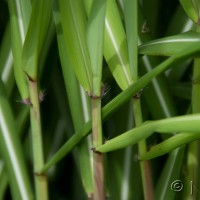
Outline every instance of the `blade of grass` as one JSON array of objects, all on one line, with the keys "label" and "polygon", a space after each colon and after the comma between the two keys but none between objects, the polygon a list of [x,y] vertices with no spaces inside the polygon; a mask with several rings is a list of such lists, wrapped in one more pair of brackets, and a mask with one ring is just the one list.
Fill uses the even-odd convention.
[{"label": "blade of grass", "polygon": [[30,10],[30,6],[28,6],[22,11],[22,2],[17,1],[13,0],[9,0],[8,3],[10,16],[11,30],[12,50],[14,61],[14,72],[17,85],[20,93],[24,102],[25,101],[29,98],[29,93],[25,75],[22,68],[22,63],[21,59],[22,53],[22,44],[23,46],[26,30],[26,29],[22,16],[22,12],[26,12],[26,17],[25,17],[28,21]]},{"label": "blade of grass", "polygon": [[179,0],[185,11],[189,17],[190,18],[196,23],[200,22],[199,21],[199,11],[196,6],[198,6],[193,2],[195,1],[180,0]]},{"label": "blade of grass", "polygon": [[155,40],[151,40],[150,42],[147,42],[139,46],[139,52],[140,54],[151,55],[155,55],[170,56],[178,53],[184,48],[186,48],[187,44],[189,47],[192,43],[194,44],[200,41],[200,34],[196,32],[191,31],[187,31],[189,32],[179,34],[172,36],[167,37]]},{"label": "blade of grass", "polygon": [[28,28],[27,33],[25,37],[25,41],[23,46],[22,59],[22,65],[24,70],[30,79],[37,81],[38,71],[38,63],[39,55],[43,46],[48,28],[50,22],[51,16],[52,6],[53,0],[47,1],[43,1],[35,0],[33,3],[30,21]]},{"label": "blade of grass", "polygon": [[10,106],[4,93],[4,89],[1,81],[0,83],[0,88],[1,86],[0,95],[0,135],[1,151],[3,155],[8,171],[9,178],[11,186],[11,190],[13,198],[16,199],[33,199],[33,195],[25,166],[21,147],[20,142],[18,137],[15,133],[16,127],[15,128],[15,123]]},{"label": "blade of grass", "polygon": [[67,53],[69,60],[71,66],[72,66],[77,78],[80,82],[83,87],[87,92],[91,93],[92,89],[92,75],[89,56],[86,39],[86,17],[84,12],[83,11],[82,6],[82,2],[79,0],[70,0],[64,1],[60,0],[59,2],[59,6],[61,15],[61,20],[64,36]]},{"label": "blade of grass", "polygon": [[199,133],[199,129],[197,124],[198,124],[200,119],[200,115],[196,114],[197,115],[193,114],[194,115],[188,115],[177,117],[168,118],[168,119],[159,120],[151,122],[147,122],[142,125],[124,133],[108,141],[104,144],[99,147],[96,148],[96,151],[103,152],[107,152],[115,150],[126,147],[127,146],[135,144],[140,141],[140,140],[145,139],[155,132],[163,133],[180,132],[190,132]]},{"label": "blade of grass", "polygon": [[[155,192],[155,200],[162,200],[175,199],[175,194],[173,190],[171,188],[171,184],[176,180],[178,180],[180,175],[183,162],[183,160],[185,149],[184,147],[181,147],[170,153],[169,157],[165,165],[164,164],[164,168],[162,171],[162,175],[159,179],[156,185],[157,185],[156,188],[157,191],[164,191],[162,192]],[[170,172],[170,177],[169,175]]]},{"label": "blade of grass", "polygon": [[1,159],[0,162],[0,200],[4,200],[5,198],[6,188],[7,190],[8,184],[8,179],[5,169],[5,164]]},{"label": "blade of grass", "polygon": [[168,153],[176,148],[180,147],[181,146],[194,141],[198,139],[199,137],[199,135],[198,134],[190,133],[179,133],[162,142],[161,143],[156,145],[152,147],[149,151],[142,155],[142,159],[152,159],[154,158],[165,154]]},{"label": "blade of grass", "polygon": [[0,72],[2,81],[5,86],[5,88],[7,92],[8,96],[10,96],[12,90],[14,85],[14,81],[13,66],[13,59],[11,47],[11,42],[10,23],[8,23],[3,37],[2,39],[0,51]]}]

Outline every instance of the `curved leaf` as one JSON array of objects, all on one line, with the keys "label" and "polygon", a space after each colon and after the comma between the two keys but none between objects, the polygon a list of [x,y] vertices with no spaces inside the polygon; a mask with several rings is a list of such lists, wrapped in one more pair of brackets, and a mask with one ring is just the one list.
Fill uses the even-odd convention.
[{"label": "curved leaf", "polygon": [[191,0],[179,0],[185,11],[189,18],[191,19],[196,23],[198,23],[199,17],[199,7],[197,7],[196,2],[195,4],[196,0],[195,1]]},{"label": "curved leaf", "polygon": [[199,139],[200,135],[195,133],[180,133],[164,141],[159,144],[154,146],[146,153],[141,156],[141,158],[142,160],[151,159],[165,154],[181,146],[196,140]]},{"label": "curved leaf", "polygon": [[29,92],[28,88],[25,74],[22,68],[22,59],[21,61],[22,53],[22,49],[27,28],[27,24],[29,20],[29,14],[31,9],[30,2],[28,1],[21,1],[9,0],[8,2],[10,18],[11,30],[12,51],[14,63],[14,73],[16,82],[20,93],[23,100],[28,99],[29,97]]},{"label": "curved leaf", "polygon": [[139,46],[139,53],[141,54],[150,55],[154,55],[169,56],[174,55],[178,53],[188,46],[188,47],[192,44],[196,45],[198,41],[199,43],[200,41],[200,33],[199,33],[191,31],[188,32],[176,35],[163,38],[150,41]]},{"label": "curved leaf", "polygon": [[[104,153],[107,152],[119,149],[126,147],[130,145],[133,145],[144,139],[145,139],[151,135],[155,132],[163,133],[180,132],[190,132],[199,133],[200,130],[198,125],[200,121],[200,115],[195,114],[193,115],[187,115],[178,117],[174,117],[166,119],[149,122],[146,122],[142,125],[124,133],[108,141],[104,144],[96,148],[96,151]],[[200,139],[200,134],[199,137]],[[178,145],[178,140],[177,143]]]}]

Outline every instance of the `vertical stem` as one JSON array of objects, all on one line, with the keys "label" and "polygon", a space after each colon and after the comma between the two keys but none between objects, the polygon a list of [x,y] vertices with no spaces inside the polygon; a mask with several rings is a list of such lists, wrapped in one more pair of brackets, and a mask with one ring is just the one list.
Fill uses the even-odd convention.
[{"label": "vertical stem", "polygon": [[[187,175],[185,178],[185,185],[189,186],[185,189],[185,191],[184,198],[188,200],[196,199],[197,191],[198,190],[193,190],[193,184],[195,188],[198,184],[197,176],[198,172],[199,164],[199,150],[198,145],[199,147],[199,142],[197,141],[191,142],[193,143],[188,144],[187,163]],[[194,61],[193,72],[193,76],[192,95],[192,113],[200,113],[200,105],[199,101],[200,97],[200,58],[195,58]],[[200,27],[198,24],[196,30],[198,32],[200,32]],[[192,187],[191,185],[192,183]]]},{"label": "vertical stem", "polygon": [[[143,189],[144,193],[144,199],[147,200],[153,200],[153,192],[152,185],[151,174],[150,161],[140,161],[140,166],[142,178]],[[136,127],[141,125],[143,121],[141,109],[141,103],[139,98],[135,98],[133,101],[133,107],[135,119],[135,123]],[[138,143],[139,153],[141,155],[145,153],[146,151],[146,142],[147,141],[143,140]]]},{"label": "vertical stem", "polygon": [[[130,2],[126,1],[126,6],[130,6],[126,8],[128,9],[131,14],[131,9],[133,10],[134,14],[134,19],[133,23],[132,28],[133,29],[130,37],[132,37],[132,46],[129,45],[129,57],[132,58],[129,62],[130,62],[131,69],[133,80],[133,82],[137,81],[138,77],[138,1],[136,0],[131,0]],[[153,189],[152,185],[151,174],[150,161],[140,161],[140,167],[142,179],[143,189],[144,199],[147,200],[153,200]],[[133,99],[133,110],[135,122],[136,127],[141,125],[143,121],[142,113],[141,108],[141,104],[140,99],[141,91],[139,91]],[[146,152],[146,142],[145,140],[138,142],[139,154],[140,156]]]},{"label": "vertical stem", "polygon": [[[103,158],[103,154],[94,152],[93,156],[94,176],[94,200],[103,200],[105,199],[104,182],[104,177]],[[93,144],[94,148],[102,144],[102,131],[101,112],[101,99],[99,98],[93,98],[91,99],[92,103],[92,134]]]},{"label": "vertical stem", "polygon": [[32,140],[33,153],[34,167],[34,172],[36,195],[36,200],[47,200],[48,198],[47,179],[46,175],[37,173],[43,166],[44,165],[43,150],[42,146],[41,127],[40,110],[39,103],[38,90],[37,86],[37,82],[29,79],[29,87],[30,93],[31,107],[30,114],[31,120]]}]

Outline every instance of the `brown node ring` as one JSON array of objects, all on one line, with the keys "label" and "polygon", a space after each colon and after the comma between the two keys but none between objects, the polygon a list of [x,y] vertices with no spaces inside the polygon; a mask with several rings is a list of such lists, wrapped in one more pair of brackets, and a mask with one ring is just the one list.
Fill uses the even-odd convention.
[{"label": "brown node ring", "polygon": [[96,149],[97,148],[93,147],[90,149],[94,152],[92,153],[101,154],[100,152],[96,151]]},{"label": "brown node ring", "polygon": [[40,177],[46,177],[46,173],[41,173],[35,172],[34,175]]}]

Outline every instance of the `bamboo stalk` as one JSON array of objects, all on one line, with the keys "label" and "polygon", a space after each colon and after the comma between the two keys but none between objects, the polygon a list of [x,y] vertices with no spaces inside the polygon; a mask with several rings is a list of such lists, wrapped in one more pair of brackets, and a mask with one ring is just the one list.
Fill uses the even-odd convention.
[{"label": "bamboo stalk", "polygon": [[[98,153],[94,151],[93,157],[94,175],[94,194],[93,196],[94,200],[103,200],[105,199],[104,182],[104,175],[103,158],[103,154],[99,153]],[[92,106],[92,133],[93,147],[95,148],[100,145],[102,144],[102,130],[101,111],[101,100],[102,99],[93,97],[91,98]]]},{"label": "bamboo stalk", "polygon": [[44,164],[43,151],[42,142],[42,138],[41,133],[42,135],[41,127],[40,110],[38,93],[37,82],[30,79],[29,78],[28,84],[29,82],[30,98],[31,105],[30,114],[31,121],[32,139],[33,156],[34,164],[34,177],[35,181],[36,199],[39,200],[47,200],[48,198],[47,179],[47,178],[46,174],[42,174],[38,173],[37,174],[38,170],[42,168]]},{"label": "bamboo stalk", "polygon": [[[197,190],[193,190],[193,185],[195,188],[198,184],[197,176],[198,172],[199,164],[200,160],[199,155],[199,141],[195,141],[193,142],[188,144],[187,161],[186,160],[187,166],[187,174],[185,177],[185,185],[187,186],[184,193],[184,199],[190,200],[195,199],[196,199],[197,194]],[[192,107],[192,113],[199,113],[200,111],[200,105],[199,101],[200,95],[200,58],[196,58],[194,59],[193,70],[193,76],[192,95],[191,103]],[[200,30],[200,26],[198,25],[197,24],[196,30],[199,34]]]},{"label": "bamboo stalk", "polygon": [[[147,200],[153,200],[153,192],[151,176],[151,172],[150,161],[140,161],[140,167],[142,179],[143,189],[144,199]],[[140,98],[139,96],[136,98],[134,98],[133,103],[133,108],[135,119],[135,125],[136,127],[140,126],[143,122],[143,119],[141,109],[141,105]],[[140,156],[146,152],[146,142],[147,141],[143,140],[138,143],[139,153]]]}]

